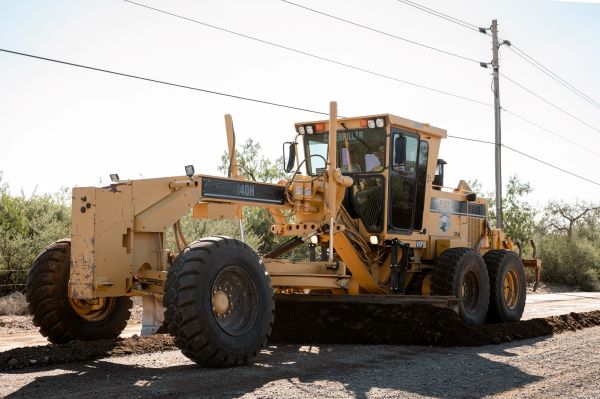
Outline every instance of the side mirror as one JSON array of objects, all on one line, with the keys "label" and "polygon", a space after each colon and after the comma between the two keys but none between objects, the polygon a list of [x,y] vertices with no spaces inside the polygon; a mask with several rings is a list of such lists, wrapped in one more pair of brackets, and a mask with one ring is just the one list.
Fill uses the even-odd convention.
[{"label": "side mirror", "polygon": [[296,148],[295,143],[291,142],[285,142],[283,145],[283,150],[284,172],[289,173],[295,169]]},{"label": "side mirror", "polygon": [[395,138],[394,143],[394,153],[393,166],[405,165],[406,161],[406,136],[400,135]]}]

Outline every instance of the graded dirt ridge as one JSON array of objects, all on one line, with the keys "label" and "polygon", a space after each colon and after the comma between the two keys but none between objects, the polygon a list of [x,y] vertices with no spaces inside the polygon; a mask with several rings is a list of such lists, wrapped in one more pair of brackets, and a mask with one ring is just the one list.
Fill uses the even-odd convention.
[{"label": "graded dirt ridge", "polygon": [[[300,303],[289,303],[278,301],[275,314],[275,322],[269,342],[275,344],[279,343],[324,344],[361,344],[414,345],[448,347],[453,346],[478,346],[549,335],[600,325],[600,311],[569,314],[502,324],[488,324],[476,327],[466,325],[450,310],[421,306],[404,307],[396,305]],[[92,341],[74,341],[67,344],[17,348],[0,353],[0,372],[28,367],[37,367],[109,357],[156,352],[176,349],[171,336],[160,334],[151,336]]]}]

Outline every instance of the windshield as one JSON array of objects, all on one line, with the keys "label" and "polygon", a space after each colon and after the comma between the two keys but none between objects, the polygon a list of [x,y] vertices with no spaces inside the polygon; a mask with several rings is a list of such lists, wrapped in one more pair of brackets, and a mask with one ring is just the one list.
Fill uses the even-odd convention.
[{"label": "windshield", "polygon": [[[383,171],[385,164],[385,128],[369,129],[341,130],[337,131],[337,166],[344,173],[355,173],[378,172]],[[325,159],[327,159],[328,145],[328,132],[309,135],[305,135],[305,149],[307,160],[307,170],[310,175],[316,175],[322,173],[326,165]]]}]

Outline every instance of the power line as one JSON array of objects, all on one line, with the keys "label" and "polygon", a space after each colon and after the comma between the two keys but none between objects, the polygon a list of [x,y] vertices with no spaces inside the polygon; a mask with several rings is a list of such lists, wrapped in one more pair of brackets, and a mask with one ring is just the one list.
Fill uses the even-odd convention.
[{"label": "power line", "polygon": [[[329,115],[328,113],[309,109],[272,102],[236,95],[210,90],[169,82],[139,76],[105,69],[88,66],[84,65],[26,53],[18,52],[0,48],[0,51],[7,53],[50,62],[106,73],[118,76],[126,77],[149,82],[192,90],[216,95],[229,97],[241,100],[254,102],[262,104],[313,113],[323,115]],[[521,155],[568,174],[596,185],[600,185],[600,183],[591,180],[571,172],[542,160],[503,144],[502,146]],[[489,144],[495,144],[487,141],[457,136],[453,136],[449,135],[448,137],[457,139]]]},{"label": "power line", "polygon": [[125,2],[161,13],[192,22],[214,29],[245,38],[264,44],[272,46],[309,57],[334,64],[340,66],[401,83],[452,97],[479,104],[487,106],[491,106],[491,104],[478,100],[457,94],[423,85],[401,79],[388,75],[363,68],[307,52],[269,41],[265,40],[217,26],[198,20],[190,18],[146,5],[129,0],[122,0]]},{"label": "power line", "polygon": [[[402,37],[367,26],[318,10],[287,0],[279,0],[285,3],[301,8],[314,13],[318,14],[368,30],[377,33],[423,47],[459,58],[479,64],[482,64],[477,60],[440,49],[421,43],[410,40]],[[596,155],[600,156],[600,154],[574,141],[564,137],[541,126],[523,117],[504,108],[502,109],[520,119],[548,133],[577,146]],[[510,46],[508,48],[512,50]],[[471,24],[469,25],[476,26]]]},{"label": "power line", "polygon": [[508,49],[528,63],[540,71],[548,76],[552,79],[572,92],[576,95],[589,103],[597,108],[600,108],[600,104],[595,100],[581,91],[571,84],[566,81],[546,67],[513,44],[507,48]]},{"label": "power line", "polygon": [[503,147],[514,152],[543,164],[549,167],[553,168],[562,172],[578,178],[586,181],[593,184],[600,186],[600,183],[576,174],[542,160],[520,151],[513,148],[509,146],[502,144],[502,148]]},{"label": "power line", "polygon": [[136,75],[119,72],[65,61],[35,55],[26,53],[18,52],[0,48],[0,51],[46,61],[92,70],[135,79],[177,87],[222,96],[234,98],[242,100],[290,109],[324,115],[328,115],[330,114],[304,108],[293,106],[241,96],[196,87],[149,78]]},{"label": "power line", "polygon": [[438,52],[481,65],[480,61],[465,56],[441,49],[422,43],[418,42],[393,34],[349,20],[299,4],[286,0],[280,0],[283,2],[306,10],[315,13],[352,25],[386,36],[390,37],[412,44]]},{"label": "power line", "polygon": [[540,125],[522,116],[511,111],[504,107],[503,106],[501,110],[515,117],[552,135],[563,140],[572,144],[597,156],[600,156],[600,153],[596,152],[592,150],[588,147],[582,145],[577,142],[567,138]]},{"label": "power line", "polygon": [[[518,56],[575,94],[597,108],[600,108],[600,103],[577,88],[562,78],[538,61],[519,48],[515,45],[511,43],[508,49]],[[475,25],[424,6],[408,0],[397,0],[397,1],[431,14],[438,17],[472,30],[476,30],[487,35],[490,33],[484,28],[479,28]]]},{"label": "power line", "polygon": [[487,31],[475,25],[460,19],[451,16],[435,10],[424,6],[412,1],[406,0],[397,0],[397,1],[418,9],[448,21],[469,29],[479,32],[486,33]]},{"label": "power line", "polygon": [[499,74],[504,78],[511,82],[522,89],[528,92],[539,99],[558,110],[585,125],[599,133],[600,133],[600,129],[599,129],[585,121],[581,119],[567,111],[551,102],[540,95],[534,92],[523,85],[510,78],[504,74]]},{"label": "power line", "polygon": [[[536,161],[547,166],[555,169],[572,176],[596,185],[600,186],[600,182],[597,182],[582,176],[574,173],[550,163],[542,160],[538,158],[513,148],[504,144],[501,144],[502,147],[514,152],[522,156]],[[462,140],[480,143],[492,145],[496,144],[493,142],[482,140],[451,135],[449,135],[446,137]]]},{"label": "power line", "polygon": [[461,140],[470,141],[480,143],[495,145],[495,143],[493,142],[477,139],[463,137],[459,136],[451,135],[447,135],[448,138],[460,139]]}]

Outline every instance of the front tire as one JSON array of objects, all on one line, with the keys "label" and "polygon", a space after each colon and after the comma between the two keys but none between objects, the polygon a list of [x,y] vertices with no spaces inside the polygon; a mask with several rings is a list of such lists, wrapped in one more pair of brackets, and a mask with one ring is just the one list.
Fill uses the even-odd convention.
[{"label": "front tire", "polygon": [[114,338],[118,337],[125,327],[129,318],[132,302],[129,297],[116,297],[98,298],[90,300],[81,300],[68,297],[68,284],[70,273],[70,252],[71,244],[70,239],[63,239],[50,245],[38,257],[34,262],[29,272],[26,285],[26,296],[29,311],[33,316],[33,323],[39,328],[42,335],[47,337],[50,342],[59,344],[68,342],[72,340],[92,340]]},{"label": "front tire", "polygon": [[521,319],[524,310],[526,298],[526,279],[523,265],[519,257],[514,252],[506,250],[490,250],[485,254],[483,258],[487,266],[490,280],[490,299],[487,318],[487,322],[491,323],[517,321]]},{"label": "front tire", "polygon": [[241,241],[226,237],[210,237],[192,243],[178,256],[168,274],[164,302],[166,308],[166,322],[170,333],[175,336],[175,343],[187,357],[199,364],[214,367],[229,367],[245,364],[265,346],[272,327],[274,310],[273,291],[269,277],[262,262],[253,250]]},{"label": "front tire", "polygon": [[469,248],[452,248],[443,252],[437,260],[432,274],[431,289],[433,295],[452,295],[458,297],[459,307],[459,316],[467,325],[482,325],[485,321],[488,308],[490,291],[488,274],[485,263],[479,254]]}]

